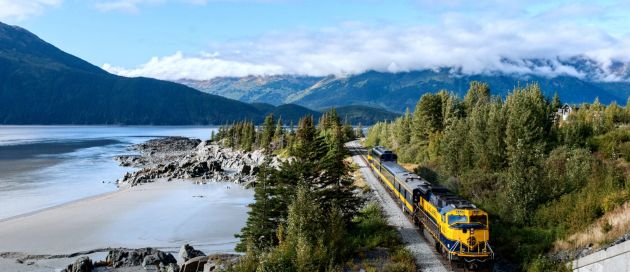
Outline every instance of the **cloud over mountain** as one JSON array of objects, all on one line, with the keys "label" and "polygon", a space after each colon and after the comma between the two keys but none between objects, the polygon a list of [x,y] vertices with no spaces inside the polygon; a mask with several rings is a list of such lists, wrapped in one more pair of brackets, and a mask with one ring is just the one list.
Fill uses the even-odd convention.
[{"label": "cloud over mountain", "polygon": [[[466,74],[490,73],[529,74],[549,76],[566,75],[578,77],[595,76],[597,80],[608,81],[626,80],[627,70],[626,63],[630,63],[630,36],[614,36],[600,28],[566,23],[545,24],[549,19],[543,19],[539,21],[501,18],[489,21],[475,21],[449,14],[442,17],[442,21],[438,25],[428,24],[403,27],[397,26],[377,26],[351,22],[336,27],[313,30],[304,29],[266,34],[255,39],[211,44],[209,50],[212,54],[202,53],[189,55],[178,52],[170,56],[152,58],[149,62],[134,68],[122,68],[107,64],[102,67],[111,72],[127,76],[146,76],[172,80],[186,78],[202,80],[222,76],[297,74],[318,76],[332,74],[358,73],[369,70],[394,72],[445,67],[454,67],[459,73]],[[582,70],[574,64],[576,59],[587,61],[596,72]]]}]

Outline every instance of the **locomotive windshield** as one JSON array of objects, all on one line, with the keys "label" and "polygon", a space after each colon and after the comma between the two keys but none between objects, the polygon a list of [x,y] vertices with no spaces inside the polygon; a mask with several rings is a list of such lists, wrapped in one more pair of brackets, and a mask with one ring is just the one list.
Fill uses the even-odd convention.
[{"label": "locomotive windshield", "polygon": [[484,215],[475,215],[470,217],[470,221],[474,223],[479,223],[483,225],[487,225],[487,217]]},{"label": "locomotive windshield", "polygon": [[467,223],[467,217],[463,215],[449,215],[448,218],[448,224],[451,225],[458,223]]}]

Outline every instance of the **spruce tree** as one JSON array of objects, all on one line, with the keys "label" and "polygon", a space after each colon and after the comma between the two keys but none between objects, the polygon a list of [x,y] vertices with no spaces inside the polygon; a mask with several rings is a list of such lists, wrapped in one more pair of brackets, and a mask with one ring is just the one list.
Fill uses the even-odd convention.
[{"label": "spruce tree", "polygon": [[469,89],[464,99],[464,104],[466,108],[467,112],[471,112],[473,108],[478,102],[482,102],[482,103],[486,102],[490,100],[490,89],[488,84],[486,83],[475,81],[471,81],[469,85]]},{"label": "spruce tree", "polygon": [[352,218],[362,203],[354,194],[354,187],[348,174],[349,166],[343,161],[345,150],[343,143],[343,133],[339,125],[331,133],[333,141],[327,144],[323,137],[318,134],[311,115],[301,119],[296,133],[295,146],[292,153],[292,158],[281,163],[278,169],[266,167],[259,173],[255,191],[255,202],[250,205],[251,209],[247,223],[239,236],[242,240],[238,248],[242,250],[247,247],[247,243],[253,243],[250,248],[262,249],[277,245],[278,237],[270,238],[269,234],[278,232],[278,227],[286,222],[289,204],[295,199],[296,189],[300,186],[307,188],[312,197],[322,208],[324,214],[328,214],[337,208],[346,222]]},{"label": "spruce tree", "polygon": [[259,143],[260,143],[260,147],[263,148],[269,152],[270,150],[271,152],[270,144],[272,143],[274,136],[275,126],[276,126],[273,113],[269,113],[271,114],[267,115],[263,123],[261,135]]},{"label": "spruce tree", "polygon": [[275,142],[275,148],[279,149],[283,149],[284,148],[285,140],[285,135],[283,126],[282,122],[282,118],[278,118],[278,119],[274,134],[273,142]]},{"label": "spruce tree", "polygon": [[245,226],[237,236],[240,240],[236,247],[237,251],[243,252],[248,249],[256,252],[248,252],[248,254],[262,251],[276,245],[279,242],[276,235],[277,227],[284,222],[284,218],[286,218],[286,207],[288,199],[279,194],[283,186],[279,184],[280,180],[278,178],[279,174],[278,170],[269,165],[269,160],[260,168],[254,190],[254,202],[249,205],[250,209]]}]

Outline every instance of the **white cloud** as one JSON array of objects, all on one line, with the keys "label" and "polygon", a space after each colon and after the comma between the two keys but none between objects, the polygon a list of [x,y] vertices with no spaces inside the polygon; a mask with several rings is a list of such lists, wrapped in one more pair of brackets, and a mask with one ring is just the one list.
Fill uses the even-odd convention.
[{"label": "white cloud", "polygon": [[[285,74],[320,75],[357,73],[372,70],[393,72],[451,67],[464,74],[493,73],[533,74],[547,76],[569,75],[580,77],[593,77],[605,81],[629,80],[630,62],[630,36],[627,29],[622,33],[611,31],[609,25],[628,25],[627,19],[630,13],[621,1],[604,4],[583,1],[566,3],[537,0],[525,0],[519,3],[503,0],[490,0],[478,5],[466,0],[441,1],[415,0],[415,5],[423,16],[429,16],[431,23],[404,26],[388,25],[369,25],[353,22],[316,30],[300,29],[270,33],[253,39],[210,44],[206,50],[211,53],[183,54],[179,52],[171,56],[152,58],[149,62],[134,68],[125,68],[108,66],[104,68],[115,73],[130,76],[145,76],[171,80],[184,78],[207,79],[222,76],[266,75]],[[577,57],[592,60],[598,71],[593,75],[566,63]],[[625,63],[621,70],[617,62]]]},{"label": "white cloud", "polygon": [[140,12],[141,7],[147,5],[154,5],[163,4],[168,2],[179,3],[202,6],[206,5],[210,2],[244,2],[248,1],[261,2],[270,2],[275,0],[96,0],[94,6],[99,10],[104,12],[117,11],[129,13],[136,13]]},{"label": "white cloud", "polygon": [[[609,81],[614,80],[609,69],[613,59],[630,63],[630,52],[626,50],[630,42],[628,38],[614,38],[597,29],[574,26],[560,25],[533,29],[531,25],[512,21],[499,21],[476,25],[452,25],[400,27],[376,27],[356,25],[306,32],[276,33],[260,37],[255,40],[210,45],[212,53],[203,53],[187,56],[179,52],[171,56],[153,58],[148,62],[136,68],[128,69],[105,66],[106,70],[125,76],[145,76],[172,80],[185,78],[196,79],[208,79],[221,76],[292,74],[318,75],[358,73],[368,70],[388,71],[392,72],[445,67],[456,67],[466,74],[502,72],[507,73],[553,76],[561,75],[584,76],[582,72],[569,65],[562,62],[578,55],[597,61]],[[531,59],[547,59],[543,64]]]},{"label": "white cloud", "polygon": [[46,8],[57,6],[61,4],[63,0],[26,0],[28,1],[20,0],[0,0],[0,20],[22,20],[32,16],[38,15],[42,13]]},{"label": "white cloud", "polygon": [[146,4],[160,4],[165,2],[165,0],[106,0],[95,3],[95,6],[98,10],[106,12],[111,11],[119,11],[131,13],[135,13],[139,12],[139,6]]},{"label": "white cloud", "polygon": [[202,57],[185,57],[180,51],[173,55],[160,58],[154,57],[147,63],[137,69],[127,70],[119,67],[115,67],[105,63],[102,68],[113,73],[130,77],[147,76],[173,80],[182,78],[193,79],[205,79],[209,74],[218,75],[246,76],[253,74],[259,75],[274,74],[279,74],[283,72],[283,68],[276,65],[268,64],[258,64],[218,59],[210,55]]}]

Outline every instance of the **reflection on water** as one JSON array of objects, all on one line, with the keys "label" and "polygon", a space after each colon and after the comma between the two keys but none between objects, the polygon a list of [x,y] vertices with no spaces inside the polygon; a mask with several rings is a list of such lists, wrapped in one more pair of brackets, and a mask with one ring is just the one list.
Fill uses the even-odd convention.
[{"label": "reflection on water", "polygon": [[38,210],[82,198],[118,189],[113,182],[132,169],[118,166],[112,158],[117,155],[133,153],[127,148],[133,144],[140,143],[152,138],[164,136],[181,136],[208,139],[215,128],[207,127],[118,127],[96,126],[0,126],[0,219]]}]

